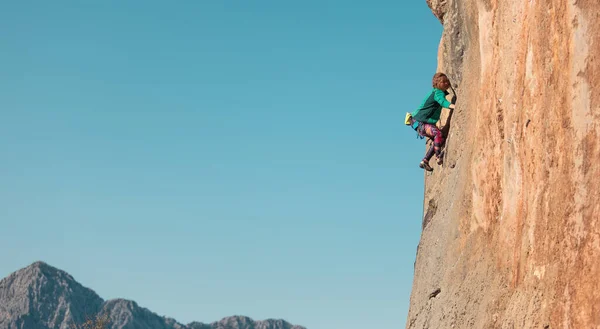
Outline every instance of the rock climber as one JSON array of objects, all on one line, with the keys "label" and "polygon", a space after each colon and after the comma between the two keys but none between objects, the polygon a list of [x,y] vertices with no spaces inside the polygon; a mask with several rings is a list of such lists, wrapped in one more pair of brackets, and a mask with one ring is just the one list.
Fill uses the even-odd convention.
[{"label": "rock climber", "polygon": [[448,108],[451,110],[455,109],[456,95],[453,95],[451,103],[445,98],[451,85],[449,80],[445,73],[436,73],[432,80],[433,88],[426,97],[419,108],[413,112],[407,114],[405,123],[412,126],[420,136],[430,138],[433,142],[432,146],[427,151],[424,158],[420,161],[419,167],[428,171],[433,171],[433,168],[428,164],[434,153],[436,156],[438,166],[444,162],[440,152],[444,142],[444,137],[440,129],[436,125],[440,118],[442,108]]}]

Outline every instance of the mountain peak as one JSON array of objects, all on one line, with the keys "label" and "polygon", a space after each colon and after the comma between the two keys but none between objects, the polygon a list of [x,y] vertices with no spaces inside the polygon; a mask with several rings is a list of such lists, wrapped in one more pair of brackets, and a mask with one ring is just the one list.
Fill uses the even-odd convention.
[{"label": "mountain peak", "polygon": [[37,268],[48,267],[52,267],[43,261],[36,261],[24,268]]},{"label": "mountain peak", "polygon": [[38,260],[28,266],[17,271],[0,281],[0,329],[8,328],[3,325],[12,319],[18,328],[66,328],[75,323],[83,323],[88,316],[96,315],[103,301],[96,293],[76,282],[72,276],[67,273]]},{"label": "mountain peak", "polygon": [[27,267],[42,268],[51,268],[56,269],[43,261],[36,261]]},{"label": "mountain peak", "polygon": [[249,317],[245,316],[237,315],[224,318],[218,322],[212,323],[210,327],[214,329],[223,329],[227,328],[236,329],[307,329],[300,326],[295,326],[282,319],[268,319],[260,321],[255,321]]},{"label": "mountain peak", "polygon": [[0,282],[11,281],[17,282],[21,285],[36,285],[41,281],[59,281],[63,284],[68,285],[76,285],[80,286],[71,275],[42,261],[37,261],[15,272],[14,272]]},{"label": "mountain peak", "polygon": [[69,276],[66,272],[60,270],[42,261],[37,261],[13,273],[13,275],[23,275],[27,273],[37,272],[41,272],[46,274],[49,275],[54,275],[63,273]]},{"label": "mountain peak", "polygon": [[37,261],[26,267],[14,272],[0,281],[0,288],[8,285],[22,287],[29,287],[31,288],[43,286],[47,282],[51,282],[60,281],[63,285],[77,284],[73,277],[67,273],[49,265],[41,261]]}]

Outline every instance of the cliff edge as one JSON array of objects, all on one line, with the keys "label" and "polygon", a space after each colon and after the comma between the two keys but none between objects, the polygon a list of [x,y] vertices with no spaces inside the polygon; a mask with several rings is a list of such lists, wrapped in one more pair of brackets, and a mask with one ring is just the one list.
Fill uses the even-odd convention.
[{"label": "cliff edge", "polygon": [[600,328],[600,109],[600,2],[596,0],[534,0],[512,1],[488,0],[426,0],[445,28],[439,48],[438,71],[446,72],[455,86],[458,97],[457,108],[450,119],[447,112],[441,123],[448,134],[445,165],[426,175],[423,228],[417,255],[407,328]]}]

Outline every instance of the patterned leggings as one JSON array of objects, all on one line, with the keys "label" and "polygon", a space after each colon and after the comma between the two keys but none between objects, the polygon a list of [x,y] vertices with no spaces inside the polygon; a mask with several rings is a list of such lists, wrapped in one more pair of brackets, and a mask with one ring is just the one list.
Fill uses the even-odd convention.
[{"label": "patterned leggings", "polygon": [[425,137],[427,137],[433,140],[433,144],[426,153],[422,161],[429,161],[432,157],[434,153],[439,157],[441,150],[441,146],[443,145],[444,139],[442,133],[439,129],[435,124],[427,124],[423,123],[420,130],[420,134]]}]

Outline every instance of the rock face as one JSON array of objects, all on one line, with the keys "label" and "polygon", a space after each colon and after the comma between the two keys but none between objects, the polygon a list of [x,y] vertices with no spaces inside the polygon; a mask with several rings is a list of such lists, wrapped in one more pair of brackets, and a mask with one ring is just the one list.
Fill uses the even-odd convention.
[{"label": "rock face", "polygon": [[282,320],[276,320],[254,321],[248,317],[236,316],[226,318],[220,321],[209,324],[194,322],[187,325],[179,323],[173,319],[159,316],[152,312],[139,306],[136,302],[122,299],[104,301],[94,292],[78,283],[68,274],[42,262],[37,262],[14,273],[0,281],[0,329],[71,329],[73,325],[84,323],[88,318],[93,318],[97,315],[108,317],[109,323],[108,329],[305,329],[304,327],[294,326]]},{"label": "rock face", "polygon": [[596,0],[535,0],[513,1],[487,0],[428,0],[428,4],[445,26],[439,49],[438,71],[446,72],[457,87],[458,103],[454,114],[440,123],[448,133],[445,164],[426,176],[423,230],[418,250],[407,328],[600,328],[600,132],[600,2]]}]

